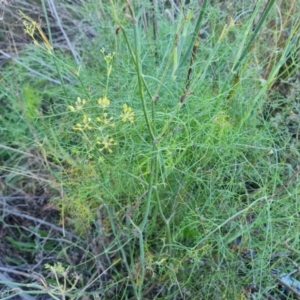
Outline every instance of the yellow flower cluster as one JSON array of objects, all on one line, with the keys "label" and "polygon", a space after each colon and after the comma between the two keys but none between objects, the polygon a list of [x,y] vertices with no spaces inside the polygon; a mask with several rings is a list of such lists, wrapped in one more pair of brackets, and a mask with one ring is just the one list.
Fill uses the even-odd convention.
[{"label": "yellow flower cluster", "polygon": [[[23,18],[23,24],[25,33],[27,33],[32,39],[34,44],[51,53],[51,50],[53,50],[53,48],[48,39],[43,32],[42,28],[41,30],[41,25],[25,14],[21,11],[19,9],[19,15],[20,13],[22,20]],[[41,46],[40,45],[36,39],[35,35],[36,36],[40,36],[39,37],[43,42],[45,46],[45,48]],[[0,2],[1,4],[1,0]]]},{"label": "yellow flower cluster", "polygon": [[104,98],[99,98],[98,101],[99,106],[105,110],[110,104],[110,102],[106,96],[102,97]]},{"label": "yellow flower cluster", "polygon": [[[112,148],[118,144],[112,137],[105,133],[105,129],[109,127],[113,128],[117,125],[113,121],[113,117],[110,117],[105,110],[110,106],[110,102],[106,95],[102,98],[98,98],[98,104],[103,111],[102,112],[101,116],[96,117],[95,119],[100,125],[95,124],[90,117],[85,114],[83,116],[82,122],[75,125],[72,129],[84,132],[85,129],[90,131],[94,129],[101,133],[102,137],[96,137],[96,144],[100,146],[99,151],[102,152],[105,150],[112,154]],[[134,120],[134,113],[131,107],[124,103],[123,107],[123,111],[120,115],[122,122],[128,121],[133,124]],[[78,96],[74,106],[69,104],[68,109],[72,112],[83,110],[87,100],[79,98]]]},{"label": "yellow flower cluster", "polygon": [[103,145],[103,147],[99,149],[102,153],[103,150],[108,150],[109,153],[112,153],[111,147],[117,145],[117,141],[116,143],[113,138],[112,138],[107,135],[101,140],[96,142],[98,145]]},{"label": "yellow flower cluster", "polygon": [[88,115],[84,115],[83,120],[83,125],[79,123],[77,123],[73,129],[75,130],[79,130],[81,131],[85,129],[90,130],[94,129],[92,128],[94,127],[90,126],[91,120],[92,119],[86,116]]},{"label": "yellow flower cluster", "polygon": [[30,36],[33,37],[35,29],[35,25],[31,23],[30,23],[25,20],[24,22],[23,20],[23,24],[25,33],[26,33]]},{"label": "yellow flower cluster", "polygon": [[[113,119],[113,117],[108,117],[108,114],[107,113],[103,113],[103,117],[102,118],[98,117],[95,119],[99,122],[103,123],[104,127],[105,126],[115,127],[115,123],[112,123]],[[103,127],[98,127],[99,130],[103,129],[101,128]]]},{"label": "yellow flower cluster", "polygon": [[76,110],[81,110],[86,103],[86,100],[84,99],[79,98],[81,97],[77,97],[77,99],[75,103],[75,107],[70,105],[69,104],[68,109],[72,111],[73,113]]},{"label": "yellow flower cluster", "polygon": [[127,104],[124,104],[123,107],[123,113],[121,114],[121,118],[123,122],[126,122],[127,120],[131,122],[132,124],[134,121],[134,112],[132,112],[132,108],[127,106]]}]

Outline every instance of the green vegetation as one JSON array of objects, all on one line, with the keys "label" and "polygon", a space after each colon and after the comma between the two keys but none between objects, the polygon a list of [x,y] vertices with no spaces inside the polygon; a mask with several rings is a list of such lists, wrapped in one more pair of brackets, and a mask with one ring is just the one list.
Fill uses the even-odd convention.
[{"label": "green vegetation", "polygon": [[[0,249],[5,263],[0,271],[15,277],[0,278],[1,299],[10,299],[17,294],[35,297],[46,294],[53,299],[270,299],[284,293],[270,270],[276,269],[288,274],[299,263],[300,231],[298,194],[300,110],[299,87],[299,22],[300,3],[283,1],[280,6],[273,1],[259,1],[255,4],[242,1],[229,1],[211,6],[208,0],[181,5],[174,1],[112,1],[79,1],[72,5],[60,1],[60,5],[67,8],[69,16],[81,22],[76,29],[66,26],[65,32],[59,31],[68,47],[59,47],[46,4],[42,0],[45,22],[44,27],[26,13],[20,11],[19,20],[30,40],[17,58],[5,63],[1,77],[0,103],[3,113],[0,117],[0,186],[2,190],[2,228],[7,250]],[[16,195],[23,195],[27,213],[17,210],[19,203],[14,200]],[[39,213],[29,207],[38,198]],[[78,39],[71,43],[68,36],[75,30]],[[298,296],[290,291],[285,297],[291,298]],[[9,265],[20,273],[7,271]],[[39,196],[47,194],[43,202]],[[93,32],[92,40],[87,32]]]}]

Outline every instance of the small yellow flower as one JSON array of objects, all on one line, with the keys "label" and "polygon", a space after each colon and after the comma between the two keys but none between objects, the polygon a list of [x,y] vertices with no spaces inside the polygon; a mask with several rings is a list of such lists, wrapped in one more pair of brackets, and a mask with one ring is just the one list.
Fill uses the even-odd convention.
[{"label": "small yellow flower", "polygon": [[81,110],[85,104],[86,102],[86,100],[84,99],[79,98],[81,97],[77,97],[77,99],[75,103],[75,107],[71,105],[68,106],[68,109],[73,112],[77,110]]},{"label": "small yellow flower", "polygon": [[126,122],[127,120],[131,122],[132,124],[134,121],[134,112],[132,112],[132,108],[128,106],[126,105],[128,104],[124,104],[123,107],[123,112],[120,116],[123,122]]},{"label": "small yellow flower", "polygon": [[74,112],[75,110],[75,108],[73,106],[69,105],[68,108],[70,111]]},{"label": "small yellow flower", "polygon": [[56,273],[60,275],[66,275],[65,273],[65,269],[60,262],[58,263],[54,263],[54,265],[52,266],[49,264],[45,264],[45,268],[50,270],[53,274],[57,274]]},{"label": "small yellow flower", "polygon": [[24,28],[25,34],[26,32],[29,36],[33,37],[35,29],[35,26],[34,25],[27,22],[28,21],[23,21],[23,25],[25,29]]},{"label": "small yellow flower", "polygon": [[115,127],[115,123],[112,123],[113,119],[113,117],[108,117],[108,115],[109,114],[105,113],[103,114],[103,118],[98,117],[95,119],[99,122],[103,123],[103,126],[102,126],[98,128],[101,132],[102,130],[105,126]]},{"label": "small yellow flower", "polygon": [[115,52],[110,53],[106,55],[105,54],[105,49],[103,48],[99,51],[102,53],[107,64],[111,64],[110,63],[116,54]]},{"label": "small yellow flower", "polygon": [[92,119],[86,116],[88,115],[84,115],[83,120],[83,125],[79,123],[76,124],[75,127],[72,128],[75,130],[79,130],[81,131],[85,129],[90,130],[94,129],[92,128],[94,127],[90,126],[91,120]]},{"label": "small yellow flower", "polygon": [[110,104],[110,103],[109,99],[105,96],[103,98],[99,98],[98,100],[98,104],[99,104],[101,108],[106,109]]},{"label": "small yellow flower", "polygon": [[92,130],[92,127],[89,125],[91,121],[91,118],[90,118],[85,115],[84,116],[83,121],[84,125],[84,129],[85,128],[89,130]]},{"label": "small yellow flower", "polygon": [[112,138],[107,135],[100,141],[97,141],[98,146],[99,145],[103,145],[103,147],[99,149],[100,151],[107,150],[108,150],[109,153],[112,153],[111,147],[117,145],[117,141],[116,143],[113,138]]},{"label": "small yellow flower", "polygon": [[86,102],[86,100],[84,99],[79,98],[81,97],[77,97],[76,106],[76,110],[78,110],[82,109]]},{"label": "small yellow flower", "polygon": [[75,126],[75,127],[72,128],[75,130],[77,130],[82,131],[83,129],[82,125],[79,123],[78,122]]},{"label": "small yellow flower", "polygon": [[108,118],[108,114],[106,113],[104,113],[103,116],[104,117],[102,121],[105,125],[109,125],[113,127],[116,125],[113,123],[111,123],[113,119],[113,117]]}]

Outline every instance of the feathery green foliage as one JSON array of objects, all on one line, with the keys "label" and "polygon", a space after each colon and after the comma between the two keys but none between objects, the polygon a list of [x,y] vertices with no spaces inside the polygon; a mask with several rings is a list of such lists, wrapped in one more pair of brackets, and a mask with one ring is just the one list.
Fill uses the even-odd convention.
[{"label": "feathery green foliage", "polygon": [[[76,62],[74,49],[68,53],[52,45],[38,23],[21,12],[26,32],[32,37],[34,43],[22,55],[22,63],[41,72],[45,78],[29,78],[28,69],[19,69],[18,79],[25,105],[14,112],[23,115],[32,138],[31,146],[37,148],[55,179],[55,186],[61,185],[63,197],[53,197],[52,202],[60,209],[62,228],[73,229],[81,237],[90,241],[97,238],[99,245],[87,255],[103,266],[102,274],[97,273],[96,262],[92,269],[101,283],[98,294],[92,293],[96,278],[80,279],[80,264],[69,267],[75,269],[72,279],[68,279],[66,268],[61,269],[59,263],[47,266],[56,280],[46,283],[49,295],[56,299],[80,299],[84,294],[95,299],[248,299],[247,287],[256,286],[255,297],[261,298],[269,294],[274,281],[270,272],[274,267],[284,271],[290,256],[282,255],[286,239],[295,239],[293,247],[299,247],[298,236],[299,228],[297,168],[299,121],[296,135],[279,133],[283,125],[276,112],[282,110],[281,96],[272,92],[288,63],[294,74],[299,73],[299,63],[296,59],[299,47],[299,17],[284,8],[281,16],[274,1],[236,4],[229,2],[227,12],[220,7],[213,7],[205,0],[200,6],[193,0],[188,4],[168,7],[163,1],[116,1],[79,3],[77,8],[82,10],[83,22],[88,20],[96,34],[94,41],[86,41],[80,52],[80,63]],[[291,116],[299,113],[299,100],[291,96],[285,105]],[[21,244],[10,238],[10,243],[18,248]],[[281,38],[281,31],[288,31],[288,37]],[[293,11],[299,11],[299,5],[293,2]],[[109,273],[110,280],[101,276]],[[60,167],[54,170],[52,163]],[[16,96],[10,103],[17,101]]]}]

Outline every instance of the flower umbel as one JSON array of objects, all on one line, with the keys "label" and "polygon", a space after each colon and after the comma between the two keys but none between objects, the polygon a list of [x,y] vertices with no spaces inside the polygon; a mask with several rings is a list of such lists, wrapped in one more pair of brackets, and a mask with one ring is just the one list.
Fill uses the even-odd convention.
[{"label": "flower umbel", "polygon": [[110,104],[110,103],[109,99],[105,96],[103,98],[99,98],[98,100],[98,104],[99,104],[101,108],[106,109]]},{"label": "flower umbel", "polygon": [[110,53],[106,55],[105,54],[105,49],[103,48],[100,50],[104,56],[104,58],[107,64],[110,64],[116,53],[114,52]]},{"label": "flower umbel", "polygon": [[108,150],[109,153],[112,153],[113,152],[111,148],[113,146],[117,145],[117,141],[116,143],[113,138],[112,138],[107,135],[100,141],[97,141],[98,146],[99,145],[103,145],[103,147],[99,149],[100,151],[107,150]]},{"label": "flower umbel", "polygon": [[72,129],[81,131],[85,129],[89,130],[91,130],[94,128],[89,125],[91,122],[91,118],[86,115],[84,115],[83,120],[83,124],[77,123],[74,128]]},{"label": "flower umbel", "polygon": [[[99,122],[102,122],[104,126],[106,126],[115,127],[115,123],[111,122],[113,121],[113,117],[108,117],[108,114],[107,113],[103,113],[103,117],[102,118],[98,117],[95,119]],[[102,130],[102,127],[97,128],[101,130]]]},{"label": "flower umbel", "polygon": [[75,107],[70,105],[69,104],[68,109],[72,111],[73,112],[77,110],[81,110],[85,104],[86,102],[86,100],[84,99],[79,98],[81,97],[77,97],[77,99],[75,103]]},{"label": "flower umbel", "polygon": [[56,273],[60,275],[66,275],[66,271],[64,267],[62,266],[61,262],[57,262],[59,263],[54,263],[54,265],[52,266],[49,264],[45,264],[45,268],[48,269],[54,274]]},{"label": "flower umbel", "polygon": [[127,120],[132,123],[134,122],[134,112],[132,112],[132,108],[128,106],[126,105],[128,104],[124,104],[123,107],[123,112],[120,116],[123,122],[126,122]]},{"label": "flower umbel", "polygon": [[[19,14],[20,14],[23,20],[24,31],[31,37],[34,43],[34,44],[51,53],[53,49],[53,48],[48,39],[43,32],[41,25],[19,10]],[[36,35],[37,36],[44,42],[45,47],[40,46],[40,45],[36,39]]]}]

